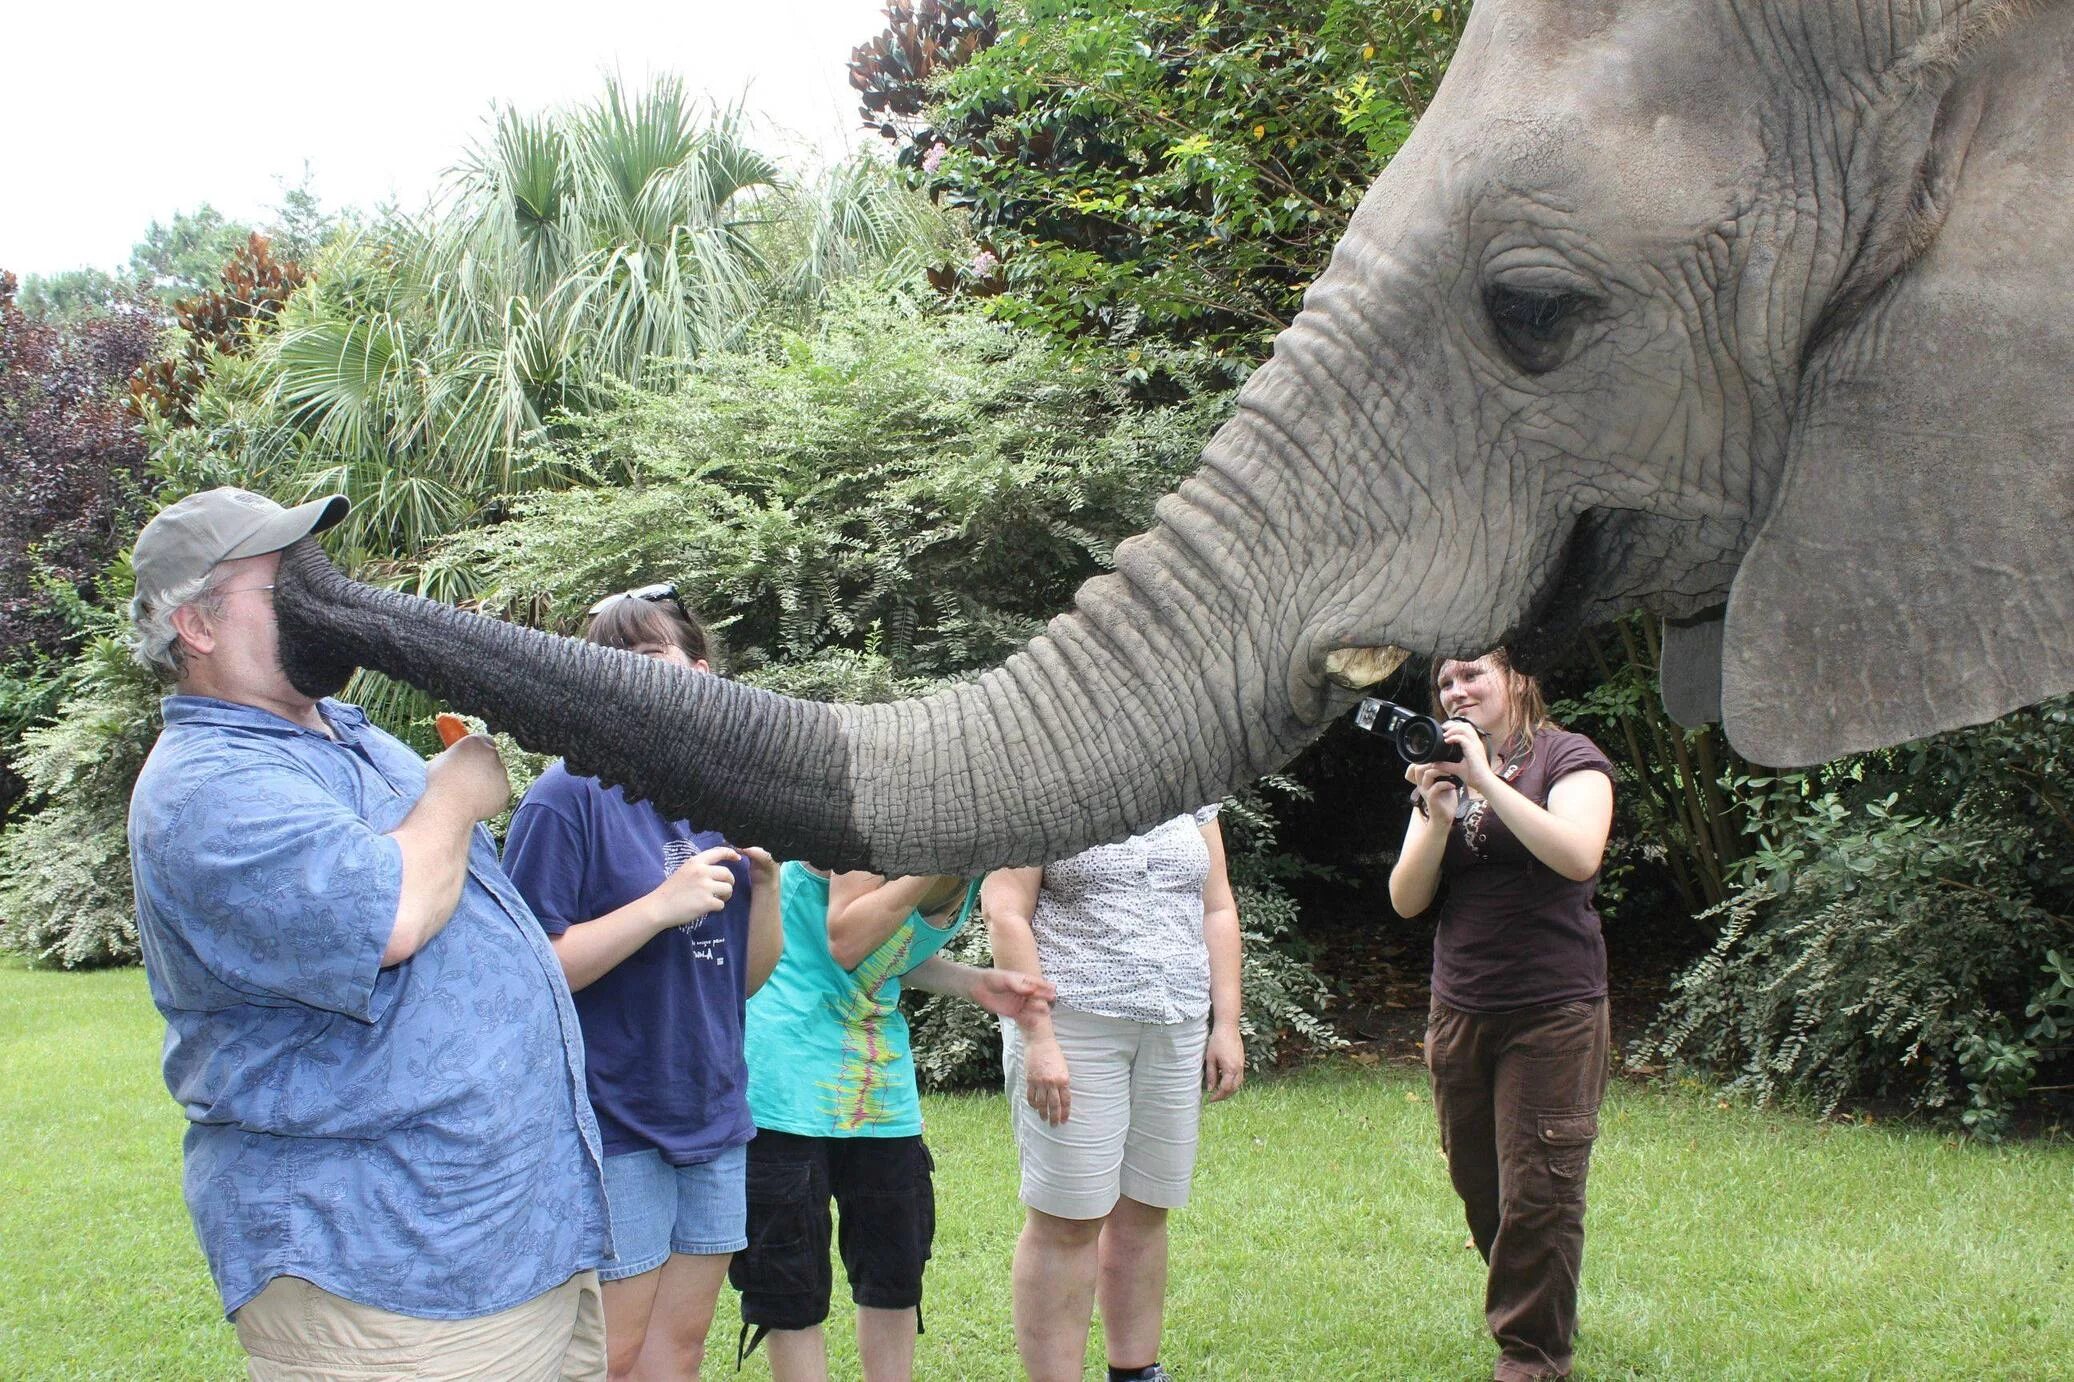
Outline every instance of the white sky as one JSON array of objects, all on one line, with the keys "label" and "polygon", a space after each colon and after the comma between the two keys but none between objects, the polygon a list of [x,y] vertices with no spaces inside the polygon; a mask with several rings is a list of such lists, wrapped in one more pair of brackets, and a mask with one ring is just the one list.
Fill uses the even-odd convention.
[{"label": "white sky", "polygon": [[761,116],[758,146],[796,165],[881,141],[863,128],[845,65],[851,51],[883,28],[883,0],[565,0],[547,5],[535,0],[361,0],[345,5],[89,0],[29,0],[0,17],[0,267],[22,275],[87,266],[117,269],[152,222],[208,202],[235,219],[260,220],[307,163],[323,206],[419,205],[479,133],[494,102],[532,109],[590,99],[613,70],[637,85],[651,73],[674,72],[691,88]]}]

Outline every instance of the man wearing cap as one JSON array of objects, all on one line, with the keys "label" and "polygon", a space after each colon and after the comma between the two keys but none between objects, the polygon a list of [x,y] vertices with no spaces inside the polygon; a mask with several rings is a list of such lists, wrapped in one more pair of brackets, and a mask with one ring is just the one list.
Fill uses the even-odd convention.
[{"label": "man wearing cap", "polygon": [[271,591],[282,548],[343,518],[342,496],[291,508],[225,487],[176,502],[145,527],[134,549],[136,654],[176,684],[163,703],[165,725],[133,792],[129,827],[140,935],[153,998],[168,1022],[164,1077],[187,1116],[184,1192],[203,1251],[256,1378],[362,1376],[545,1378],[605,1376],[597,1265],[608,1252],[598,1133],[584,1090],[580,1032],[561,969],[539,926],[502,872],[483,822],[504,808],[510,787],[492,743],[471,735],[427,763],[351,705],[298,693],[280,666]]}]

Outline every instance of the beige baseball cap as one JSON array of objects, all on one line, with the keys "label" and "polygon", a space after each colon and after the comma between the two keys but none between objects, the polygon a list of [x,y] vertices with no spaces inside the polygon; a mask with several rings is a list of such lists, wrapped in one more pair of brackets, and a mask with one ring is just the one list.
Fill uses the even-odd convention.
[{"label": "beige baseball cap", "polygon": [[147,601],[203,576],[221,562],[281,550],[301,538],[333,526],[346,516],[351,504],[343,495],[335,495],[287,508],[262,495],[227,486],[191,495],[165,508],[143,528],[132,551],[136,594]]}]

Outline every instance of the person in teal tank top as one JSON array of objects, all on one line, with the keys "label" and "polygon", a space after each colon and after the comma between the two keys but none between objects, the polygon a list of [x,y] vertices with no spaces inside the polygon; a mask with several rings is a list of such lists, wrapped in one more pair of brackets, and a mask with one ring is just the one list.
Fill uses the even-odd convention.
[{"label": "person in teal tank top", "polygon": [[924,1263],[929,1258],[935,1222],[933,1188],[907,1025],[898,1005],[902,985],[964,998],[1012,1019],[1034,1000],[1050,1001],[1051,985],[1030,975],[961,965],[937,953],[969,922],[978,894],[978,882],[920,876],[893,880],[862,872],[829,876],[795,860],[780,869],[783,958],[745,1009],[748,1099],[756,1131],[748,1149],[748,1248],[733,1259],[729,1278],[741,1294],[743,1357],[768,1335],[774,1382],[821,1382],[827,1375],[824,1323],[833,1286],[831,1198],[840,1212],[839,1248],[856,1306],[859,1356],[867,1382],[903,1382],[912,1375]]}]

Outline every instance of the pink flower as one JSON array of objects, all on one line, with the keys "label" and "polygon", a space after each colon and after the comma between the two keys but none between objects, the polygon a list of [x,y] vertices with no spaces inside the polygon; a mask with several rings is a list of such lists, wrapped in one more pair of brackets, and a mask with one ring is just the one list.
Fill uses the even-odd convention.
[{"label": "pink flower", "polygon": [[937,170],[948,150],[945,144],[939,141],[933,144],[930,149],[925,152],[921,161],[921,167],[925,173],[934,174]]},{"label": "pink flower", "polygon": [[981,250],[972,259],[969,268],[972,277],[984,278],[990,275],[999,265],[999,260],[991,251]]}]

